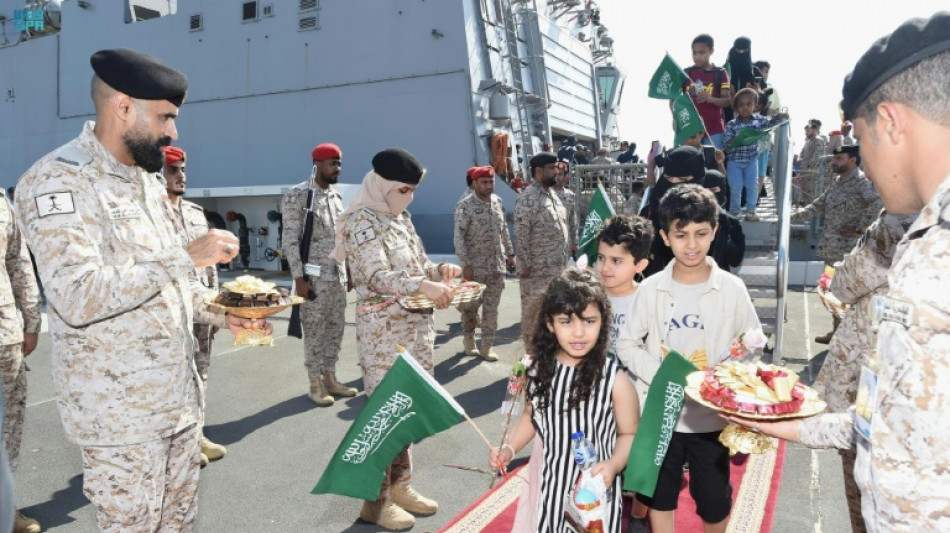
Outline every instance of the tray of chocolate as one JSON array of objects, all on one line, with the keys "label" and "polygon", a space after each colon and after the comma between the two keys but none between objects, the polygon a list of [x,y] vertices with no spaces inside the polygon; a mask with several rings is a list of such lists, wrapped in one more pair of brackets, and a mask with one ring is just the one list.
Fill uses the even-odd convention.
[{"label": "tray of chocolate", "polygon": [[687,378],[686,392],[693,400],[713,409],[747,418],[764,420],[813,416],[826,408],[825,402],[819,399],[816,391],[801,383],[797,374],[785,368],[760,362],[727,361],[713,368],[691,373]]},{"label": "tray of chocolate", "polygon": [[[456,305],[477,300],[485,289],[485,285],[477,282],[467,281],[460,281],[451,284],[454,294],[451,305]],[[398,299],[398,301],[404,308],[412,310],[434,308],[434,303],[427,297],[422,294]]]},{"label": "tray of chocolate", "polygon": [[281,311],[292,305],[303,302],[303,298],[289,293],[286,289],[278,287],[273,283],[264,281],[252,276],[240,276],[233,281],[223,283],[219,292],[212,300],[212,304],[224,309],[230,314],[243,318],[265,318]]}]

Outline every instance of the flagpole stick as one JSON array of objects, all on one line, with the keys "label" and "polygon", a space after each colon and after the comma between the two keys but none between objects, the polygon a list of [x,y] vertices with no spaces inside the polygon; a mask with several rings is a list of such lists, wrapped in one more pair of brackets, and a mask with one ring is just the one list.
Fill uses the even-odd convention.
[{"label": "flagpole stick", "polygon": [[463,415],[466,420],[471,426],[483,441],[491,452],[493,447],[488,439],[485,435],[469,416],[467,413],[463,413]]}]

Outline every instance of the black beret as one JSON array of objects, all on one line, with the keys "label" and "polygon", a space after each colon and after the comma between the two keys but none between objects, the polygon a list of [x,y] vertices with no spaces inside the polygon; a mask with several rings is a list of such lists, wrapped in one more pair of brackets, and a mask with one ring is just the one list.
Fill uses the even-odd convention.
[{"label": "black beret", "polygon": [[426,170],[414,155],[403,149],[397,148],[390,148],[377,153],[372,160],[372,166],[375,173],[387,180],[400,182],[417,186],[424,177]]},{"label": "black beret", "polygon": [[664,164],[663,171],[665,175],[680,177],[692,176],[695,180],[702,179],[705,174],[705,159],[702,151],[691,146],[683,145],[668,152],[664,159]]},{"label": "black beret", "polygon": [[548,164],[555,163],[558,161],[556,154],[549,152],[539,152],[530,158],[529,163],[530,168],[532,169],[543,166]]},{"label": "black beret", "polygon": [[898,73],[925,59],[950,49],[950,12],[943,11],[935,14],[928,19],[916,18],[906,21],[891,34],[877,40],[858,61],[852,72],[847,75],[843,84],[841,106],[846,120],[853,119],[859,107],[873,91]]},{"label": "black beret", "polygon": [[91,56],[90,63],[97,76],[110,87],[135,99],[150,100],[167,100],[178,107],[183,103],[187,90],[187,78],[183,73],[168,66],[156,57],[134,50],[119,48],[98,51]]},{"label": "black beret", "polygon": [[833,151],[834,154],[847,154],[854,157],[858,156],[860,150],[858,145],[843,145],[836,147]]}]

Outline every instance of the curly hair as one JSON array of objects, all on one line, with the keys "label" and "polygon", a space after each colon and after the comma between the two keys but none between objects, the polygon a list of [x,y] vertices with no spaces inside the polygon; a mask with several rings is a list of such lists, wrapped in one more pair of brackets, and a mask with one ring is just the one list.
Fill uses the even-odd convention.
[{"label": "curly hair", "polygon": [[541,302],[534,334],[531,340],[534,355],[530,368],[530,381],[527,393],[527,400],[538,399],[538,409],[546,409],[550,400],[552,383],[557,370],[557,355],[561,348],[555,335],[547,326],[553,324],[555,315],[581,316],[590,303],[595,305],[601,314],[601,324],[597,342],[578,364],[570,388],[567,411],[578,408],[581,402],[587,401],[596,391],[602,377],[607,354],[609,331],[610,304],[602,285],[592,272],[587,270],[567,269],[551,281]]},{"label": "curly hair", "polygon": [[632,255],[635,261],[639,261],[648,258],[654,236],[654,229],[649,220],[636,216],[622,215],[611,216],[600,230],[597,237],[598,243],[602,242],[610,246],[621,245]]}]

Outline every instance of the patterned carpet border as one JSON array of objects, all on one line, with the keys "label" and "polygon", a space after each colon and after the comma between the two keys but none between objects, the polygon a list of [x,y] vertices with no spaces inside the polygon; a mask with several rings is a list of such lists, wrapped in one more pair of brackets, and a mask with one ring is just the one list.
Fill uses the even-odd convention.
[{"label": "patterned carpet border", "polygon": [[515,504],[525,484],[525,479],[522,474],[523,467],[510,476],[504,483],[500,485],[467,508],[445,527],[439,533],[478,533],[482,531],[511,505]]}]

